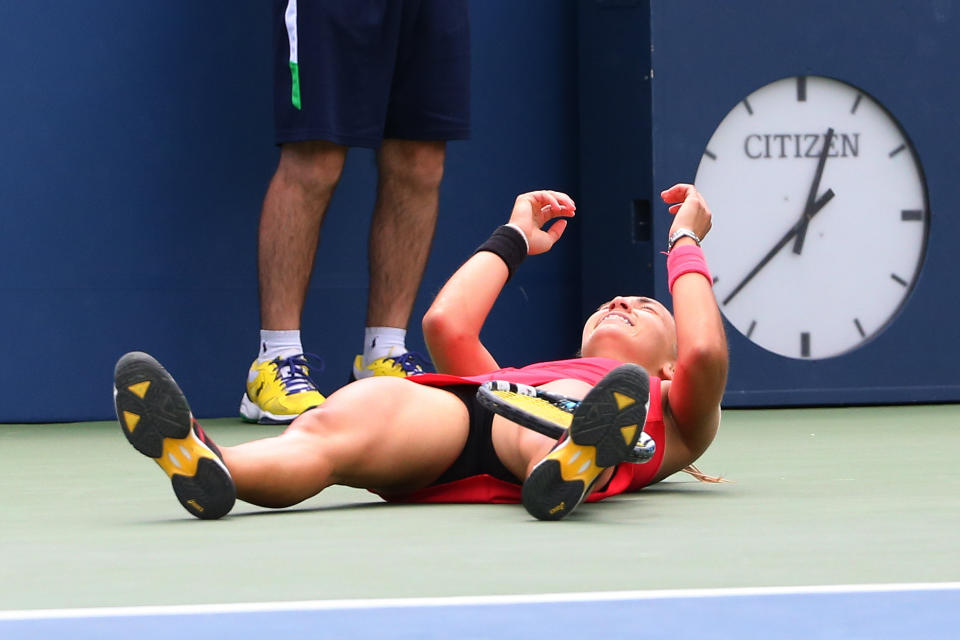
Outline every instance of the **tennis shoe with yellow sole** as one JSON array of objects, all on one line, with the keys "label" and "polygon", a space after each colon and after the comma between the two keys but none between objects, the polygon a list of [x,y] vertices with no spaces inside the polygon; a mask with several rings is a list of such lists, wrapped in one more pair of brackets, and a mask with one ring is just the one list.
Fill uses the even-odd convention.
[{"label": "tennis shoe with yellow sole", "polygon": [[432,371],[432,365],[426,357],[416,352],[409,351],[397,356],[389,356],[377,359],[364,366],[363,355],[356,355],[353,365],[353,375],[352,380],[376,376],[383,376],[406,377]]},{"label": "tennis shoe with yellow sole", "polygon": [[302,413],[323,403],[325,399],[310,376],[307,360],[308,354],[299,354],[291,357],[279,358],[266,362],[254,361],[249,369],[245,393],[240,406],[240,413],[244,420],[264,424],[288,424]]},{"label": "tennis shoe with yellow sole", "polygon": [[644,369],[634,364],[624,364],[612,370],[586,395],[574,412],[567,434],[533,469],[522,485],[522,503],[529,513],[540,520],[558,520],[566,517],[586,498],[605,469],[629,460],[641,435],[649,406],[649,377]]},{"label": "tennis shoe with yellow sole", "polygon": [[183,507],[198,519],[219,519],[231,510],[236,500],[235,485],[219,450],[194,418],[184,395],[172,377],[157,360],[144,352],[130,352],[120,358],[115,367],[114,399],[117,417],[124,435],[137,451],[153,459],[169,477],[175,494]]}]

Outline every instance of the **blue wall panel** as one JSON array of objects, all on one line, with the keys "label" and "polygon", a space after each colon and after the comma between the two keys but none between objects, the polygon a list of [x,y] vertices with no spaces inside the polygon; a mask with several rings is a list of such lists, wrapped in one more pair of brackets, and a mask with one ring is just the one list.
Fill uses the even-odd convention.
[{"label": "blue wall panel", "polygon": [[[126,350],[145,349],[160,357],[187,390],[198,416],[235,415],[257,341],[256,231],[263,194],[278,157],[272,142],[270,3],[258,1],[131,3],[115,0],[78,3],[40,1],[0,4],[0,286],[3,302],[0,331],[7,348],[1,383],[0,422],[102,419],[112,415],[110,393],[113,362]],[[423,349],[417,320],[450,272],[506,217],[516,193],[544,186],[577,193],[576,81],[569,72],[576,65],[576,9],[573,2],[488,0],[471,3],[473,63],[473,140],[450,144],[437,238],[414,314],[410,346]],[[327,368],[317,378],[326,392],[344,383],[361,344],[366,298],[366,238],[375,180],[372,152],[353,151],[328,216],[303,321],[304,348],[322,354]],[[577,348],[580,320],[577,316],[579,272],[578,228],[573,224],[566,239],[550,254],[530,259],[505,292],[483,337],[503,362],[511,364],[567,355]],[[505,310],[531,312],[520,321]]]},{"label": "blue wall panel", "polygon": [[649,0],[592,0],[579,3],[579,63],[581,119],[580,165],[582,222],[582,312],[591,313],[599,304],[617,295],[653,295],[652,265],[655,251],[663,245],[650,235],[650,220],[653,211],[664,206],[652,193],[650,22]]}]

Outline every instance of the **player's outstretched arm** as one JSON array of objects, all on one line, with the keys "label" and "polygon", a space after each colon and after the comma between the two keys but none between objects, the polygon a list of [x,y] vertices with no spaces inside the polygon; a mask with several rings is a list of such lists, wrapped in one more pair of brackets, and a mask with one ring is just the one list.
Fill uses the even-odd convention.
[{"label": "player's outstretched arm", "polygon": [[[452,275],[437,296],[423,318],[422,326],[427,347],[438,372],[460,375],[477,375],[499,368],[496,361],[480,341],[480,331],[497,298],[510,275],[510,268],[504,258],[489,250],[479,250]],[[523,194],[517,197],[509,221],[510,229],[497,232],[506,235],[502,240],[514,242],[521,258],[525,255],[536,255],[548,251],[561,236],[566,226],[565,218],[574,216],[575,204],[569,196],[561,192],[542,190]],[[545,225],[555,219],[554,223],[545,229]]]},{"label": "player's outstretched arm", "polygon": [[[728,353],[722,318],[713,293],[712,284],[704,261],[702,271],[693,267],[697,265],[682,260],[703,260],[693,238],[683,236],[674,244],[672,292],[677,334],[677,358],[673,377],[668,390],[667,405],[683,445],[688,451],[675,451],[679,456],[678,465],[685,466],[701,455],[715,438],[720,416],[720,404],[725,387],[728,367]],[[681,229],[690,230],[702,240],[712,227],[712,215],[705,201],[693,185],[678,184],[660,194],[675,216],[670,235]]]}]

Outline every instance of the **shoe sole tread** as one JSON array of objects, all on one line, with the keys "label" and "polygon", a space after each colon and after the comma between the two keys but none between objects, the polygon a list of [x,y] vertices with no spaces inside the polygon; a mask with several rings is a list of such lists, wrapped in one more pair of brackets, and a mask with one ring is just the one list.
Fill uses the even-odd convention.
[{"label": "shoe sole tread", "polygon": [[649,377],[641,367],[629,364],[618,367],[605,376],[586,396],[576,410],[569,431],[569,437],[537,464],[523,484],[522,499],[524,506],[530,514],[541,520],[559,520],[569,515],[586,497],[603,470],[625,461],[631,456],[642,431],[646,416],[649,394]]},{"label": "shoe sole tread", "polygon": [[178,500],[194,516],[204,519],[222,518],[233,507],[236,497],[235,487],[230,474],[217,455],[199,439],[192,429],[192,414],[186,398],[173,378],[153,356],[140,352],[132,352],[123,356],[116,365],[114,398],[117,417],[126,438],[138,452],[153,459],[169,477]]}]

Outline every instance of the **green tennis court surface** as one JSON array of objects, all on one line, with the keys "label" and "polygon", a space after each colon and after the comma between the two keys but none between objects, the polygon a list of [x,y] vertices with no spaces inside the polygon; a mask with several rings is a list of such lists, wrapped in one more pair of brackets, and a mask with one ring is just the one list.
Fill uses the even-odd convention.
[{"label": "green tennis court surface", "polygon": [[[726,411],[718,440],[698,464],[707,473],[725,475],[732,483],[708,486],[681,474],[642,492],[583,507],[567,520],[555,523],[534,521],[517,505],[387,505],[364,491],[336,487],[290,511],[269,511],[242,504],[222,521],[200,522],[181,509],[157,465],[133,451],[114,422],[47,425],[0,425],[0,484],[3,488],[0,610],[381,598],[430,597],[775,586],[947,582],[960,580],[960,486],[954,458],[960,449],[960,405],[832,409]],[[217,443],[228,444],[276,433],[277,429],[218,419],[201,421]]]}]

